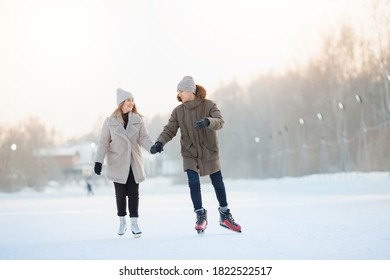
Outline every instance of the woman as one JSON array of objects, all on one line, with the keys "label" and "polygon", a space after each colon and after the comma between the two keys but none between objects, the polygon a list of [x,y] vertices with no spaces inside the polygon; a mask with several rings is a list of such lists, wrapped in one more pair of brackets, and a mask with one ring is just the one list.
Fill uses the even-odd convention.
[{"label": "woman", "polygon": [[128,207],[131,224],[131,229],[135,237],[140,237],[141,231],[138,226],[137,220],[139,216],[138,212],[139,202],[139,183],[145,180],[145,175],[142,155],[141,152],[141,146],[149,151],[153,143],[149,137],[141,115],[138,112],[134,101],[134,97],[131,93],[120,88],[116,91],[117,98],[116,99],[118,107],[105,121],[102,128],[95,159],[95,165],[94,170],[97,175],[100,175],[105,157],[107,165],[106,171],[106,175],[108,179],[114,182],[117,210],[120,222],[118,235],[124,235],[127,229],[126,220],[126,210],[127,206],[126,197],[128,197]]},{"label": "woman", "polygon": [[196,84],[191,76],[185,76],[179,83],[177,87],[177,100],[183,104],[176,107],[173,111],[167,124],[151,149],[152,154],[162,151],[164,145],[175,137],[178,129],[180,128],[181,134],[181,152],[184,170],[187,174],[191,197],[196,217],[196,223],[195,228],[199,233],[204,231],[207,227],[207,211],[203,208],[199,176],[204,176],[209,175],[219,203],[220,225],[234,231],[241,232],[241,226],[235,223],[228,207],[226,192],[221,172],[217,135],[216,131],[222,128],[224,123],[220,111],[217,106],[213,101],[206,99],[206,90],[201,86]]}]

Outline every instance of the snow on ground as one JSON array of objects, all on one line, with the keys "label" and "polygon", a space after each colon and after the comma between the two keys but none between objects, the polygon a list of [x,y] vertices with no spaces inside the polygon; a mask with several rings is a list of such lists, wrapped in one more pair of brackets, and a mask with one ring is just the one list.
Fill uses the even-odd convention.
[{"label": "snow on ground", "polygon": [[61,188],[49,188],[43,192],[24,191],[13,194],[0,194],[0,260],[213,260],[390,260],[390,177],[388,173],[350,173],[348,174],[316,175],[299,178],[256,180],[225,180],[230,208],[236,221],[242,225],[243,230],[241,234],[229,231],[218,225],[217,202],[211,185],[207,179],[202,185],[204,207],[208,210],[209,226],[204,234],[198,235],[193,228],[195,219],[186,183],[175,185],[165,178],[150,178],[141,184],[139,224],[143,232],[142,238],[134,239],[128,231],[124,237],[117,237],[118,219],[116,215],[115,199],[112,185],[95,187],[95,196],[87,196],[84,185],[73,185]]}]

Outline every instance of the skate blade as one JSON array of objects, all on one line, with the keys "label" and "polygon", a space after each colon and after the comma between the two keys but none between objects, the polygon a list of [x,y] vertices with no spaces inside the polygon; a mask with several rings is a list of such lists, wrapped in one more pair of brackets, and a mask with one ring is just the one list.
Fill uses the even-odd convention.
[{"label": "skate blade", "polygon": [[118,233],[117,233],[119,237],[124,236],[127,231],[127,228],[125,228],[123,232],[124,233],[120,233],[118,230]]},{"label": "skate blade", "polygon": [[198,234],[204,233],[204,232],[207,228],[207,226],[203,228],[195,228],[195,230],[196,230]]},{"label": "skate blade", "polygon": [[220,224],[221,227],[225,228],[234,232],[240,233],[243,231],[239,230],[234,230],[223,224]]},{"label": "skate blade", "polygon": [[131,232],[133,233],[133,237],[136,238],[140,238],[142,233],[142,232],[137,233]]}]

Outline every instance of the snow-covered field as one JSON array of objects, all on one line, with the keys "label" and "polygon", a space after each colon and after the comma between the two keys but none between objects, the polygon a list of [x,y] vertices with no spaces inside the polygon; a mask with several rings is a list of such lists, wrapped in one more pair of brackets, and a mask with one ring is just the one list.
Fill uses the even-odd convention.
[{"label": "snow-covered field", "polygon": [[143,232],[142,238],[134,239],[129,231],[124,237],[117,237],[118,220],[116,213],[114,193],[111,185],[95,187],[95,196],[87,196],[84,184],[57,188],[49,188],[41,193],[28,191],[12,194],[0,194],[0,260],[213,260],[390,260],[390,177],[388,173],[374,173],[368,174],[353,173],[349,174],[314,175],[303,178],[292,178],[257,180],[225,180],[230,208],[236,221],[242,225],[243,231],[240,235],[218,226],[217,204],[212,187],[206,177],[202,186],[204,205],[209,214],[209,226],[205,234],[198,235],[193,228],[195,219],[185,179],[182,185],[174,185],[166,178],[150,178],[141,184],[139,224]]},{"label": "snow-covered field", "polygon": [[[390,179],[389,173],[376,173],[366,174],[352,173],[350,174],[314,175],[303,178],[291,178],[260,180],[225,180],[230,207],[235,218],[244,228],[241,234],[226,230],[218,225],[217,203],[211,185],[207,179],[203,183],[204,206],[209,210],[209,226],[205,234],[199,235],[193,230],[195,217],[184,176],[182,185],[176,185],[166,178],[151,178],[141,184],[140,216],[139,223],[144,235],[137,240],[128,232],[123,238],[116,235],[118,225],[113,188],[111,184],[94,187],[95,196],[87,196],[85,182],[72,184],[65,187],[49,187],[44,192],[38,193],[28,190],[13,194],[0,194],[0,279],[18,279],[121,279],[128,277],[135,279],[227,279],[228,275],[220,274],[220,269],[253,267],[259,271],[272,269],[272,273],[265,277],[269,279],[368,279],[387,280],[390,276]],[[143,274],[120,274],[124,268],[138,269],[159,268],[165,273],[178,267],[181,274],[185,268],[203,270],[196,276]],[[262,275],[235,275],[234,279],[257,279]]]}]

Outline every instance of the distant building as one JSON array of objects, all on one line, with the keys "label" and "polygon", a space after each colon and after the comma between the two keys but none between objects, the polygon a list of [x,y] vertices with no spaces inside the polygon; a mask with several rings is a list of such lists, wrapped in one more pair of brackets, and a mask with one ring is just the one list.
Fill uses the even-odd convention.
[{"label": "distant building", "polygon": [[49,180],[58,180],[60,181],[72,179],[78,177],[78,175],[74,167],[78,165],[80,161],[80,154],[72,149],[59,147],[55,147],[51,148],[47,148],[39,150],[35,155],[39,156],[44,164],[43,172],[45,173]]},{"label": "distant building", "polygon": [[[93,169],[93,161],[95,150],[95,146],[90,143],[84,142],[78,144],[67,146],[52,147],[50,148],[42,149],[36,154],[43,158],[47,163],[51,165],[55,165],[55,167],[61,174],[65,180],[76,179],[80,179],[84,177],[91,176]],[[60,179],[58,178],[49,178],[52,179]]]}]

